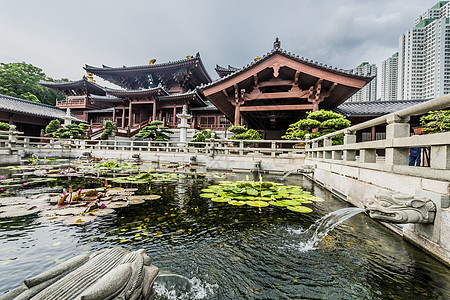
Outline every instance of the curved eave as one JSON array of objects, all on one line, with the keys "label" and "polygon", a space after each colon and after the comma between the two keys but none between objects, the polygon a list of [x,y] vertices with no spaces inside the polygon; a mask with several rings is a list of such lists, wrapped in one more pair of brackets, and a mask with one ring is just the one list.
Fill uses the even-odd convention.
[{"label": "curved eave", "polygon": [[335,74],[353,79],[356,79],[364,81],[367,83],[371,81],[375,76],[363,76],[354,74],[350,71],[329,67],[326,65],[294,55],[284,50],[279,49],[275,49],[270,52],[266,54],[259,60],[251,63],[233,72],[206,85],[199,86],[203,90],[212,87],[234,78],[251,69],[263,64],[272,57],[276,55],[281,55],[306,66],[312,67],[315,69]]},{"label": "curved eave", "polygon": [[197,57],[177,61],[151,65],[132,66],[128,67],[125,66],[121,67],[109,67],[105,66],[101,67],[97,67],[91,66],[86,64],[84,68],[86,71],[94,74],[105,79],[103,76],[113,76],[119,74],[124,74],[128,73],[135,74],[149,73],[166,72],[184,67],[194,66],[196,65],[198,66],[199,74],[203,77],[201,81],[205,81],[206,83],[210,83],[212,81],[211,78],[207,72],[201,59],[198,55]]},{"label": "curved eave", "polygon": [[189,103],[193,102],[197,105],[201,107],[203,107],[207,106],[206,102],[206,98],[196,90],[194,91],[181,94],[173,94],[159,97],[160,100],[175,100],[173,99],[180,100],[185,100],[189,101]]},{"label": "curved eave", "polygon": [[163,88],[159,86],[160,87],[150,89],[130,90],[125,90],[105,89],[108,94],[111,95],[118,97],[140,96],[155,95],[169,95],[169,93]]},{"label": "curved eave", "polygon": [[39,84],[45,87],[47,87],[56,90],[60,92],[64,92],[65,90],[82,89],[87,88],[89,92],[95,93],[98,94],[105,94],[105,88],[95,83],[88,80],[86,79],[88,78],[83,77],[83,79],[71,82],[52,82],[40,81]]}]

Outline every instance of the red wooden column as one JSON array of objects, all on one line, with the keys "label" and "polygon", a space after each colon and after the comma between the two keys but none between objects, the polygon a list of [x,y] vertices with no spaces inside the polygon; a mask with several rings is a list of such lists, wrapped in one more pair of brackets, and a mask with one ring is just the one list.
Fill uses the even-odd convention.
[{"label": "red wooden column", "polygon": [[241,122],[241,118],[240,107],[245,101],[244,102],[244,97],[245,89],[241,89],[239,92],[239,89],[237,85],[234,86],[235,90],[235,96],[234,103],[232,103],[235,107],[235,113],[234,122],[234,126],[239,126]]},{"label": "red wooden column", "polygon": [[240,124],[240,103],[237,101],[236,100],[235,107],[235,111],[234,126],[239,126]]},{"label": "red wooden column", "polygon": [[122,114],[122,122],[121,127],[124,128],[125,128],[125,104],[122,109],[123,109]]},{"label": "red wooden column", "polygon": [[176,123],[176,104],[174,104],[173,111],[173,125],[177,124]]},{"label": "red wooden column", "polygon": [[156,100],[154,100],[153,103],[153,108],[152,117],[152,121],[155,121],[156,119]]},{"label": "red wooden column", "polygon": [[129,105],[129,112],[128,116],[129,114],[128,126],[131,127],[132,125],[132,102],[130,98]]},{"label": "red wooden column", "polygon": [[116,122],[116,108],[114,105],[113,110],[113,115],[112,120],[113,124],[117,125],[115,124]]}]

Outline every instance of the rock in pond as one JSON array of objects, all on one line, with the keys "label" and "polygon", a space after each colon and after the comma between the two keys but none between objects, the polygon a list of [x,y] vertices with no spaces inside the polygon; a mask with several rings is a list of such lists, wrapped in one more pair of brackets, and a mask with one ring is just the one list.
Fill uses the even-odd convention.
[{"label": "rock in pond", "polygon": [[80,255],[66,261],[34,277],[25,280],[23,285],[2,296],[0,300],[19,299],[40,299],[65,300],[69,299],[90,300],[117,299],[136,299],[149,300],[154,299],[156,294],[153,288],[153,284],[159,273],[159,269],[151,263],[150,258],[144,249],[132,252],[120,247],[97,251],[90,255],[86,254]]}]

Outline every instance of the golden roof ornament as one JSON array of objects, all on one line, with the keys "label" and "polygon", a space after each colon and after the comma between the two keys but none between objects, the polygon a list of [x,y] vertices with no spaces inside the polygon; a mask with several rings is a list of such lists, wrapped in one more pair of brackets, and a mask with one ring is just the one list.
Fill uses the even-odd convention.
[{"label": "golden roof ornament", "polygon": [[148,64],[150,65],[154,65],[156,61],[156,59],[151,59]]},{"label": "golden roof ornament", "polygon": [[261,59],[259,58],[261,57],[258,56],[254,57],[254,59],[255,63],[257,61]]},{"label": "golden roof ornament", "polygon": [[93,77],[93,74],[89,72],[88,72],[86,78],[89,79],[87,80],[92,82],[95,83],[96,82]]}]

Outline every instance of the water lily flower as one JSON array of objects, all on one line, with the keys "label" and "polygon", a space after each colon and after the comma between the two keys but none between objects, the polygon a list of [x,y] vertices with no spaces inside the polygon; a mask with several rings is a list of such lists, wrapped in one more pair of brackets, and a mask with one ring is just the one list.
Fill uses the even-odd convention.
[{"label": "water lily flower", "polygon": [[0,178],[5,178],[5,176],[4,175],[0,175]]},{"label": "water lily flower", "polygon": [[101,210],[102,209],[106,208],[106,206],[103,202],[100,206]]},{"label": "water lily flower", "polygon": [[28,182],[23,183],[23,187],[24,186],[28,185]]}]

